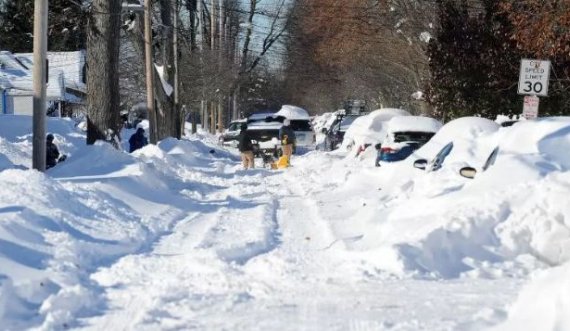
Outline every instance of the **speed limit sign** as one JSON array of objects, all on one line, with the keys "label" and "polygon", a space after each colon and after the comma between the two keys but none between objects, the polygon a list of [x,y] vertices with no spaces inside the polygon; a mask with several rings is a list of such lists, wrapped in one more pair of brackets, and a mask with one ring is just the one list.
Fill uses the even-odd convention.
[{"label": "speed limit sign", "polygon": [[522,59],[521,64],[518,88],[518,94],[527,95],[544,96],[548,96],[548,87],[551,61],[545,60],[540,60]]}]

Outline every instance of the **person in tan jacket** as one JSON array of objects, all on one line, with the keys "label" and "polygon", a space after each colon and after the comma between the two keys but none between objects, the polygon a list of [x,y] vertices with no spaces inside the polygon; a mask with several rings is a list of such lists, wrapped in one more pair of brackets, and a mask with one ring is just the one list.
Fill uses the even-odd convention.
[{"label": "person in tan jacket", "polygon": [[283,155],[287,157],[289,161],[293,152],[296,138],[293,130],[290,125],[291,124],[289,119],[285,119],[282,126],[279,131],[279,138],[282,144],[282,149]]}]

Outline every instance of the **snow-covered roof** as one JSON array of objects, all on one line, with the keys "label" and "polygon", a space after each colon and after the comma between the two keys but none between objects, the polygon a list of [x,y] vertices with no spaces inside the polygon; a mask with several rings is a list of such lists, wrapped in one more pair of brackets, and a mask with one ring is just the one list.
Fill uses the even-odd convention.
[{"label": "snow-covered roof", "polygon": [[[84,67],[86,63],[85,51],[75,51],[71,52],[48,52],[49,72],[56,71],[62,71],[65,79],[65,87],[84,92],[86,92],[86,85],[84,82]],[[32,71],[33,66],[33,53],[19,53],[14,55]]]},{"label": "snow-covered roof", "polygon": [[296,106],[288,105],[283,105],[280,110],[274,115],[278,116],[282,116],[288,119],[295,120],[307,120],[311,119],[309,114],[306,110]]},{"label": "snow-covered roof", "polygon": [[[0,67],[0,88],[6,90],[9,95],[17,95],[28,96],[33,95],[33,72],[32,74],[33,65],[24,58],[17,57],[9,52],[4,51],[0,53],[0,63],[3,67]],[[65,100],[65,89],[64,74],[62,70],[49,70],[48,84],[46,88],[46,96],[48,100]]]},{"label": "snow-covered roof", "polygon": [[419,116],[398,116],[392,118],[388,123],[388,130],[391,132],[436,132],[442,127],[442,123],[435,119],[429,117]]}]

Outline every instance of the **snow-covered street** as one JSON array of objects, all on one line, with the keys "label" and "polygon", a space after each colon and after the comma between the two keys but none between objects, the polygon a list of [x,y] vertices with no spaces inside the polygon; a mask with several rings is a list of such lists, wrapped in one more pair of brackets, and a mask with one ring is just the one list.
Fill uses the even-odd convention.
[{"label": "snow-covered street", "polygon": [[[488,133],[480,119],[466,121],[480,125],[480,129],[466,130],[462,121],[433,139],[433,144],[458,131],[477,140],[458,140],[457,152],[449,158],[472,160],[478,150],[499,136],[505,152],[492,168],[473,180],[460,177],[452,167],[427,174],[404,162],[374,167],[370,154],[354,157],[351,153],[313,151],[293,157],[292,167],[282,170],[263,169],[243,170],[235,152],[218,147],[214,136],[190,136],[180,141],[169,139],[127,155],[104,143],[85,147],[83,134],[72,121],[55,119],[47,122],[62,150],[71,157],[45,174],[26,169],[31,158],[31,136],[25,118],[12,117],[2,128],[0,170],[0,322],[4,330],[38,329],[135,330],[482,330],[499,325],[499,330],[521,330],[520,325],[552,325],[546,330],[563,330],[568,288],[568,210],[562,202],[569,195],[570,179],[563,160],[544,157],[567,137],[563,121],[546,122],[532,135],[536,124],[519,125],[514,133],[534,138],[543,154],[529,154],[515,160],[509,152],[509,132]],[[534,302],[543,314],[532,314]]]},{"label": "snow-covered street", "polygon": [[232,174],[209,173],[193,180],[215,183],[217,187],[201,205],[209,211],[184,219],[149,252],[138,255],[129,255],[110,267],[98,271],[93,278],[103,289],[107,302],[103,315],[81,321],[86,329],[101,330],[211,329],[228,330],[452,330],[465,323],[471,323],[483,308],[500,310],[517,293],[519,282],[475,279],[440,281],[393,277],[378,270],[367,261],[367,257],[349,253],[342,247],[347,243],[358,240],[359,236],[339,237],[322,215],[333,201],[322,201],[325,194],[339,188],[337,183],[319,184],[318,170],[306,166],[312,160],[310,156],[297,161],[292,171],[273,173],[267,170],[237,171]]},{"label": "snow-covered street", "polygon": [[570,331],[570,0],[384,0],[0,0],[0,331],[468,331]]}]

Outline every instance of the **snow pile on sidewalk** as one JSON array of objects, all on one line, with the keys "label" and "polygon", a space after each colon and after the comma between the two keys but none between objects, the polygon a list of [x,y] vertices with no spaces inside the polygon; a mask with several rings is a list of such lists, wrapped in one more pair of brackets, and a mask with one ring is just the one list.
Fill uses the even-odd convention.
[{"label": "snow pile on sidewalk", "polygon": [[100,309],[103,299],[90,278],[91,273],[125,255],[147,250],[159,236],[169,231],[175,222],[189,217],[188,208],[199,210],[199,203],[192,198],[208,188],[204,184],[196,185],[180,177],[180,165],[191,164],[198,169],[194,175],[197,179],[205,172],[218,169],[214,164],[236,160],[234,156],[196,140],[188,141],[165,140],[157,146],[150,145],[131,155],[118,151],[105,142],[86,147],[84,134],[70,120],[52,119],[48,120],[48,132],[53,132],[60,152],[70,155],[67,160],[44,174],[31,170],[31,118],[23,116],[0,116],[0,324],[7,329],[25,329],[35,326],[48,330],[66,327],[78,317],[92,314]]},{"label": "snow pile on sidewalk", "polygon": [[523,290],[517,302],[510,310],[510,318],[504,323],[488,331],[508,331],[531,330],[560,331],[570,329],[570,263],[566,263],[565,265],[553,268],[544,272],[539,273],[532,283]]}]

